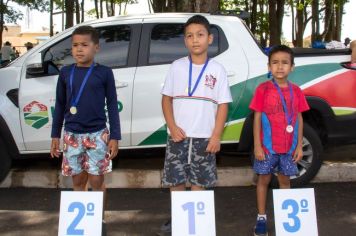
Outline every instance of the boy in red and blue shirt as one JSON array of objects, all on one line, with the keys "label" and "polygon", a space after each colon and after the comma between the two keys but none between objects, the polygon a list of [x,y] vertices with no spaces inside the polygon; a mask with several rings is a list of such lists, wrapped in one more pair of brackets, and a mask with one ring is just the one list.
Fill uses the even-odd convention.
[{"label": "boy in red and blue shirt", "polygon": [[257,236],[268,235],[266,221],[266,202],[268,186],[270,182],[273,173],[278,173],[278,180],[280,188],[290,188],[290,177],[298,173],[297,163],[303,156],[302,146],[303,134],[303,120],[301,112],[308,110],[309,108],[304,95],[298,86],[288,81],[288,75],[294,68],[294,58],[293,51],[287,46],[282,45],[275,47],[270,51],[268,61],[268,67],[273,77],[272,80],[267,81],[259,85],[251,102],[250,107],[254,112],[254,122],[253,126],[254,142],[254,153],[255,157],[254,166],[254,170],[258,174],[257,189],[257,201],[258,211],[257,222],[254,232]]}]

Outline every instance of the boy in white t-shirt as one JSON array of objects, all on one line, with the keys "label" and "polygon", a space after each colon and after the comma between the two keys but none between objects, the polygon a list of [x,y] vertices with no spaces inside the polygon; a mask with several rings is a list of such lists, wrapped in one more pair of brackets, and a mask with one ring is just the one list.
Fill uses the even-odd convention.
[{"label": "boy in white t-shirt", "polygon": [[[195,15],[188,20],[184,26],[184,33],[185,43],[190,55],[173,62],[166,78],[164,86],[162,90],[162,108],[168,129],[169,137],[167,145],[163,176],[162,179],[163,185],[170,187],[170,191],[181,191],[185,190],[187,180],[191,185],[191,190],[202,190],[214,186],[217,179],[215,154],[220,150],[220,140],[224,127],[228,111],[228,103],[232,102],[230,90],[225,69],[222,65],[212,59],[208,58],[208,48],[213,40],[213,36],[210,32],[210,25],[207,19],[200,15]],[[167,223],[161,227],[161,231],[170,231],[170,222]]]}]

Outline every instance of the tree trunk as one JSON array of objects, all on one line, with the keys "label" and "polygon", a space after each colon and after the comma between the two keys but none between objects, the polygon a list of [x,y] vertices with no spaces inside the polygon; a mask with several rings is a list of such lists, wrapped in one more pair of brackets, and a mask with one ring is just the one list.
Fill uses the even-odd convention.
[{"label": "tree trunk", "polygon": [[284,0],[270,0],[268,1],[269,9],[269,21],[270,41],[270,46],[277,45],[281,44],[281,40],[282,26],[284,10]]},{"label": "tree trunk", "polygon": [[98,4],[98,0],[94,0],[95,10],[96,14],[96,18],[99,19],[99,11]]},{"label": "tree trunk", "polygon": [[196,10],[193,12],[200,13],[201,11],[201,1],[199,0],[195,0],[194,10]]},{"label": "tree trunk", "polygon": [[125,2],[124,9],[124,15],[128,14],[126,12],[126,10],[128,2]]},{"label": "tree trunk", "polygon": [[220,6],[219,1],[220,0],[211,0],[209,8],[209,12],[208,10],[209,13],[213,13],[219,10],[219,4]]},{"label": "tree trunk", "polygon": [[[259,33],[260,33],[259,38],[260,38],[260,42],[261,46],[265,48],[267,45],[268,38],[269,32],[263,32],[265,31],[261,29]],[[264,14],[266,10],[265,8],[265,4],[264,1],[261,0],[259,3],[260,12],[262,12]],[[267,31],[269,31],[268,28]]]},{"label": "tree trunk", "polygon": [[251,11],[250,28],[253,34],[257,33],[256,32],[257,24],[257,0],[253,0],[252,2]]},{"label": "tree trunk", "polygon": [[81,5],[81,22],[84,22],[84,1],[86,0],[82,0]]},{"label": "tree trunk", "polygon": [[295,11],[294,4],[293,0],[290,0],[291,11],[292,23],[292,40],[293,46],[296,46],[295,28]]},{"label": "tree trunk", "polygon": [[295,46],[298,47],[303,47],[303,43],[304,25],[304,0],[300,0],[302,1],[298,1],[297,5],[296,16],[296,41]]},{"label": "tree trunk", "polygon": [[342,17],[344,8],[343,5],[345,5],[341,2],[343,1],[339,1],[338,5],[335,6],[335,26],[334,35],[333,39],[339,41],[341,41],[341,33]]},{"label": "tree trunk", "polygon": [[106,3],[106,9],[107,15],[108,17],[112,16],[112,11],[111,4],[112,2],[107,0],[105,3]]},{"label": "tree trunk", "polygon": [[115,4],[114,0],[111,0],[111,8],[112,16],[115,16]]},{"label": "tree trunk", "polygon": [[[0,48],[2,47],[3,43],[2,44],[3,38],[4,22],[4,11],[2,10],[0,12]],[[1,9],[6,9],[5,8],[3,1],[4,0],[0,0],[0,5]]]},{"label": "tree trunk", "polygon": [[103,0],[100,0],[100,18],[103,18]]},{"label": "tree trunk", "polygon": [[148,5],[149,9],[149,13],[153,13],[152,4],[152,0],[147,0]]},{"label": "tree trunk", "polygon": [[311,42],[312,42],[320,40],[320,31],[319,14],[319,1],[317,0],[313,0],[312,3],[312,27]]},{"label": "tree trunk", "polygon": [[154,12],[165,12],[165,6],[166,0],[152,0],[152,5]]},{"label": "tree trunk", "polygon": [[49,25],[50,29],[50,37],[52,37],[54,35],[53,30],[53,0],[50,0],[50,27]]},{"label": "tree trunk", "polygon": [[79,0],[75,0],[75,5],[76,19],[76,24],[79,24],[80,22],[80,7]]},{"label": "tree trunk", "polygon": [[66,21],[65,28],[67,29],[73,26],[73,20],[74,6],[74,2],[71,0],[65,0],[65,5],[66,17]]},{"label": "tree trunk", "polygon": [[325,0],[325,9],[324,26],[324,30],[322,34],[322,39],[323,37],[324,41],[331,41],[327,39],[327,35],[330,35],[330,32],[329,34],[332,19],[333,15],[332,13],[333,11],[333,0]]}]

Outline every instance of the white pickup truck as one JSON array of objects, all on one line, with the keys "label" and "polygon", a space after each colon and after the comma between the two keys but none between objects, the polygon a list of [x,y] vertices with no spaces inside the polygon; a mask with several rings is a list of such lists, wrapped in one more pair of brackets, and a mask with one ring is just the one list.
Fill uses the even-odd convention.
[{"label": "white pickup truck", "polygon": [[[183,40],[183,25],[192,14],[181,14],[176,13],[106,18],[84,23],[95,27],[100,33],[100,51],[95,58],[97,62],[111,67],[114,73],[117,90],[122,130],[122,138],[120,148],[130,149],[164,147],[166,140],[166,126],[161,110],[161,89],[170,64],[175,59],[188,55]],[[15,158],[25,158],[27,154],[48,153],[50,145],[50,133],[55,97],[55,90],[59,68],[74,62],[71,56],[71,28],[54,36],[44,43],[32,49],[27,53],[0,70],[0,182],[6,176],[11,166],[11,160]],[[318,171],[322,162],[321,153],[324,145],[356,142],[356,71],[344,67],[342,63],[348,61],[350,56],[348,50],[308,50],[304,52],[296,52],[296,67],[289,79],[301,87],[312,110],[303,113],[305,124],[304,129],[304,158],[299,162],[300,174],[293,177],[292,183],[296,185],[307,183]],[[228,118],[222,139],[224,143],[236,146],[236,150],[249,151],[252,147],[252,114],[248,107],[256,86],[267,79],[267,57],[263,50],[259,47],[243,20],[235,16],[206,15],[211,24],[214,41],[209,50],[209,56],[223,64],[227,71],[234,103],[230,104]]]}]

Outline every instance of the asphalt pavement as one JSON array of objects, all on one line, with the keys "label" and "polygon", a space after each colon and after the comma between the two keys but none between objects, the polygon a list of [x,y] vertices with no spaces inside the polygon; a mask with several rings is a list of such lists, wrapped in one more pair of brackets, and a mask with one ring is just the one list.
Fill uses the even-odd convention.
[{"label": "asphalt pavement", "polygon": [[[57,235],[59,215],[60,190],[56,189],[34,188],[0,188],[0,231],[2,236],[40,236]],[[108,189],[108,201],[106,215],[108,236],[145,236],[155,235],[161,225],[170,215],[170,198],[167,189],[114,189]],[[312,184],[305,187],[313,187],[315,191],[318,227],[320,236],[351,236],[356,234],[356,199],[355,195],[356,183],[323,183],[321,184]],[[216,228],[218,236],[244,236],[253,235],[252,231],[256,219],[255,187],[218,187],[213,189],[215,194]],[[272,199],[272,194],[270,190],[268,204],[268,223],[270,236],[275,235]]]}]

